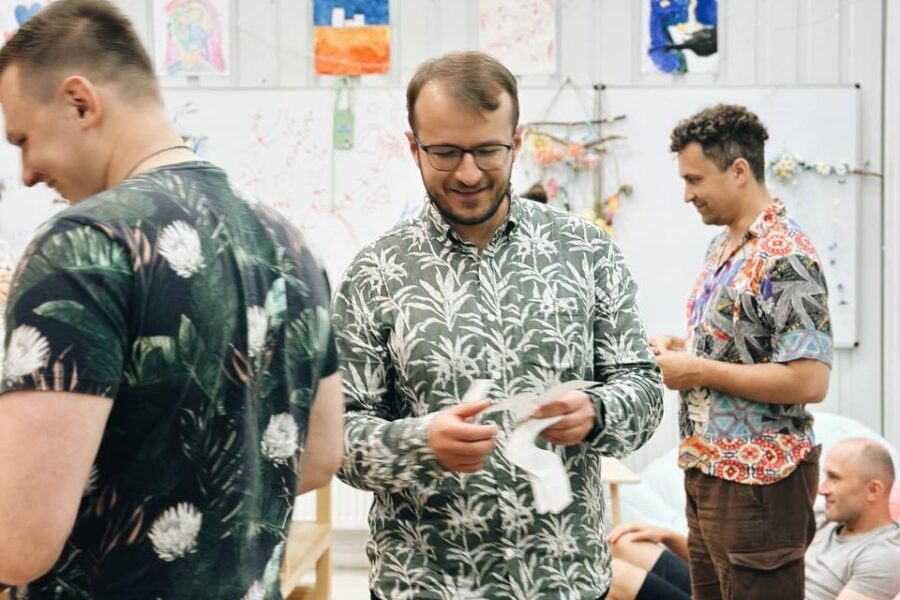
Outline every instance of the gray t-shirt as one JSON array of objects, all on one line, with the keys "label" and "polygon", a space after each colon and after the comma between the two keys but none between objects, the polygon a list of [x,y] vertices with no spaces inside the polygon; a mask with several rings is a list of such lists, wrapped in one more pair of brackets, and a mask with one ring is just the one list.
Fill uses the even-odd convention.
[{"label": "gray t-shirt", "polygon": [[806,600],[833,600],[845,587],[863,595],[880,600],[892,600],[900,591],[900,524],[894,523],[868,532],[851,535],[840,535],[842,527],[836,523],[826,523],[817,533],[805,556]]}]

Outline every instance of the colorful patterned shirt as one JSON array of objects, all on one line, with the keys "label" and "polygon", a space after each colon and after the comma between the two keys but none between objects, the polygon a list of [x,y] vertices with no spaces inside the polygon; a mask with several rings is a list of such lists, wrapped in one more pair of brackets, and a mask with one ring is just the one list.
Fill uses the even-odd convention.
[{"label": "colorful patterned shirt", "polygon": [[[762,212],[749,229],[741,245],[727,257],[728,234],[725,230],[711,242],[704,264],[687,304],[688,328],[686,344],[688,351],[701,357],[737,364],[784,363],[800,359],[813,359],[831,365],[832,341],[825,280],[815,249],[796,223],[787,217],[783,204],[777,201]],[[684,469],[697,468],[708,475],[744,484],[770,484],[785,478],[813,448],[812,417],[802,404],[771,404],[752,401],[707,388],[693,388],[681,392],[679,465]]]},{"label": "colorful patterned shirt", "polygon": [[297,231],[274,213],[232,188],[226,173],[208,163],[192,162],[151,170],[57,214],[39,230],[21,262],[12,285],[6,317],[7,337],[2,389],[74,392],[108,397],[113,406],[73,530],[59,560],[49,573],[15,593],[19,599],[155,599],[170,600],[279,598],[279,571],[298,481],[297,460],[305,441],[312,398],[319,379],[337,370],[326,280]]},{"label": "colorful patterned shirt", "polygon": [[[371,586],[382,599],[596,599],[610,586],[610,559],[603,535],[604,504],[600,479],[600,455],[624,456],[642,445],[654,432],[662,413],[662,385],[634,301],[636,289],[618,249],[590,222],[533,202],[514,199],[508,217],[484,251],[462,241],[430,203],[419,217],[402,224],[361,252],[348,269],[337,294],[334,320],[347,404],[345,423],[346,454],[339,477],[354,487],[374,492],[368,547]],[[483,418],[500,426],[499,442],[482,471],[466,476],[443,470],[430,449],[426,431],[434,412],[457,404],[474,378],[492,379],[494,401],[526,391],[542,391],[561,381],[586,378],[600,383],[589,392],[600,420],[585,442],[565,448],[537,441],[558,453],[568,470],[575,501],[559,514],[535,514],[529,477],[506,459],[504,445],[513,426],[509,413],[497,412]]]}]

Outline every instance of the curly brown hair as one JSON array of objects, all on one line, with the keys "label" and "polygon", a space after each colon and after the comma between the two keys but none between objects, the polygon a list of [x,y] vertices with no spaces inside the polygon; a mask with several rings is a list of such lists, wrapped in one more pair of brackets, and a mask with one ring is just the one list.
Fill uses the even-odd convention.
[{"label": "curly brown hair", "polygon": [[701,144],[705,156],[711,160],[723,171],[739,158],[743,158],[748,162],[756,180],[763,183],[765,176],[765,164],[764,145],[769,136],[766,128],[757,116],[745,107],[736,105],[719,104],[700,111],[692,116],[679,122],[671,134],[670,150],[677,153],[692,142]]}]

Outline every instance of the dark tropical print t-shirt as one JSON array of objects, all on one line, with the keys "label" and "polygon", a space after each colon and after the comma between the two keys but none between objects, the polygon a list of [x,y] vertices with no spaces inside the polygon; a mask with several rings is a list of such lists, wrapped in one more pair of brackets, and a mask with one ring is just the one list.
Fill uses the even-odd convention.
[{"label": "dark tropical print t-shirt", "polygon": [[225,172],[208,163],[190,162],[146,172],[58,214],[38,231],[19,267],[11,289],[6,318],[6,352],[1,390],[56,390],[104,396],[113,400],[113,407],[74,528],[58,563],[46,576],[15,592],[18,599],[279,599],[278,577],[297,484],[297,464],[305,441],[311,403],[319,379],[336,371],[336,360],[329,316],[329,294],[324,275],[299,233],[284,220],[232,186]]}]

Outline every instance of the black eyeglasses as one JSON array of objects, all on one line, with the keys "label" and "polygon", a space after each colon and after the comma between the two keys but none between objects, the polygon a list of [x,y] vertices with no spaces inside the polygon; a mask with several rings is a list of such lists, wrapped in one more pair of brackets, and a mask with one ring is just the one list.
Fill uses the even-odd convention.
[{"label": "black eyeglasses", "polygon": [[440,171],[456,171],[465,154],[471,154],[477,167],[483,171],[488,171],[502,168],[506,163],[507,158],[515,146],[511,144],[490,143],[468,148],[445,144],[424,145],[415,137],[418,147],[425,152],[432,167]]}]

